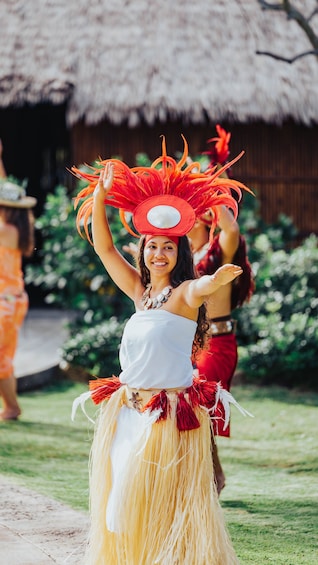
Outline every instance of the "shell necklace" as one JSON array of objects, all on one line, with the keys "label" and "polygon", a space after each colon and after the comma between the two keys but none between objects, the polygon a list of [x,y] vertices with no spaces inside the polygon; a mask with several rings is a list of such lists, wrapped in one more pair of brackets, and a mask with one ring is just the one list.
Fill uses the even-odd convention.
[{"label": "shell necklace", "polygon": [[144,310],[153,309],[158,309],[168,300],[172,293],[173,287],[169,285],[164,288],[156,297],[150,299],[150,293],[152,288],[151,284],[148,284],[142,296],[141,301]]}]

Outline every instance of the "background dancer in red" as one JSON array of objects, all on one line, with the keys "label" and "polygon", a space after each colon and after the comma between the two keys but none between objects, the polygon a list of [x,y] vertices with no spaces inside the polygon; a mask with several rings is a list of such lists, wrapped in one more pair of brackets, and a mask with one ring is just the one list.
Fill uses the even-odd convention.
[{"label": "background dancer in red", "polygon": [[[196,219],[194,226],[189,233],[195,266],[199,275],[212,275],[221,265],[232,262],[242,267],[242,273],[240,277],[219,288],[206,302],[207,314],[210,324],[208,344],[208,348],[201,351],[196,361],[196,365],[199,375],[204,376],[207,380],[221,382],[222,386],[229,391],[238,360],[235,324],[231,314],[235,308],[239,307],[249,299],[254,290],[254,283],[250,265],[247,256],[245,239],[240,233],[239,225],[227,207],[221,205],[217,224],[218,233],[211,242],[210,237],[210,230],[213,219],[213,212]],[[219,137],[207,140],[213,144],[211,150],[205,153],[209,155],[211,168],[223,166],[228,160],[230,134],[218,125],[216,127]],[[219,457],[217,447],[213,438],[213,460],[217,489],[219,494],[225,485],[225,475]],[[219,403],[213,422],[214,436],[230,436],[230,425],[224,431],[224,409]]]}]

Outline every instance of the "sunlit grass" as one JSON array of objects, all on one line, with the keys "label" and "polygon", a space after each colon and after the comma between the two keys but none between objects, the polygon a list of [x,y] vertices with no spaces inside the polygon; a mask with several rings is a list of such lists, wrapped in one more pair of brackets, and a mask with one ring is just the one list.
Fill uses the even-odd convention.
[{"label": "sunlit grass", "polygon": [[233,392],[238,401],[254,415],[253,419],[243,417],[236,411],[232,411],[232,438],[218,438],[219,451],[227,478],[227,484],[221,496],[222,503],[235,547],[243,565],[260,565],[270,563],[277,565],[312,565],[317,562],[318,509],[318,456],[317,449],[318,429],[317,425],[318,409],[318,394],[300,393],[279,388],[234,387]]},{"label": "sunlit grass", "polygon": [[79,415],[79,411],[75,422],[71,422],[71,410],[73,399],[86,389],[85,385],[63,382],[40,391],[22,394],[19,399],[23,410],[21,418],[16,422],[1,423],[0,428],[1,439],[0,446],[0,473],[17,480],[28,487],[39,491],[80,509],[87,509],[88,489],[88,469],[87,464],[93,431],[93,426],[86,418]]}]

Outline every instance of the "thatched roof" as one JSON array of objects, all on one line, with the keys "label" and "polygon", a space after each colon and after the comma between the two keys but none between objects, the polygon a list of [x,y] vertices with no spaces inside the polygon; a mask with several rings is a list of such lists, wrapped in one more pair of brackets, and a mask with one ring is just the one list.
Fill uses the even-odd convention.
[{"label": "thatched roof", "polygon": [[[1,0],[0,7],[1,32],[0,37],[0,107],[44,102],[67,103],[67,118],[70,125],[84,117],[87,124],[94,124],[106,118],[115,124],[127,120],[130,125],[136,125],[142,119],[151,124],[155,119],[180,118],[195,124],[206,119],[244,122],[257,119],[277,124],[289,118],[305,124],[318,123],[318,58],[307,56],[291,64],[256,54],[256,50],[268,50],[288,57],[311,48],[309,41],[298,25],[279,12],[263,12],[256,0],[210,0],[34,0]],[[307,14],[316,4],[316,0],[293,0]]]}]

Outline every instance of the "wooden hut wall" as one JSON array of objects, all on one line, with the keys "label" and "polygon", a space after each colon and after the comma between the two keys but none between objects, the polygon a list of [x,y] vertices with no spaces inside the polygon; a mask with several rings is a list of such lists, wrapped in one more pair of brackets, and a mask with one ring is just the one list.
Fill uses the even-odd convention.
[{"label": "wooden hut wall", "polygon": [[292,218],[299,231],[299,240],[311,233],[318,233],[318,163],[316,156],[318,137],[317,127],[310,128],[290,122],[280,127],[266,124],[253,124],[236,127],[232,129],[232,150],[234,154],[242,148],[246,149],[246,154],[235,167],[238,177],[255,190],[260,201],[262,218],[268,223],[274,223],[282,212]]},{"label": "wooden hut wall", "polygon": [[[232,158],[242,150],[246,153],[233,169],[233,175],[244,182],[255,191],[260,203],[260,210],[263,220],[269,223],[274,223],[282,212],[291,217],[299,232],[299,240],[312,233],[318,234],[318,162],[316,155],[318,136],[317,127],[308,127],[290,122],[279,126],[256,123],[237,125],[222,123],[225,128],[232,132],[230,148]],[[182,132],[189,144],[189,151],[192,156],[207,149],[206,140],[215,134],[214,125],[194,126],[177,122],[157,123],[152,126],[142,125],[131,129],[127,125],[116,126],[105,121],[95,126],[88,126],[80,122],[71,129],[72,160],[74,164],[94,161],[99,155],[103,158],[118,156],[126,161],[131,166],[135,164],[135,155],[140,152],[147,153],[152,160],[160,154],[161,146],[160,135],[166,135],[168,153],[173,155],[183,150]]]}]

